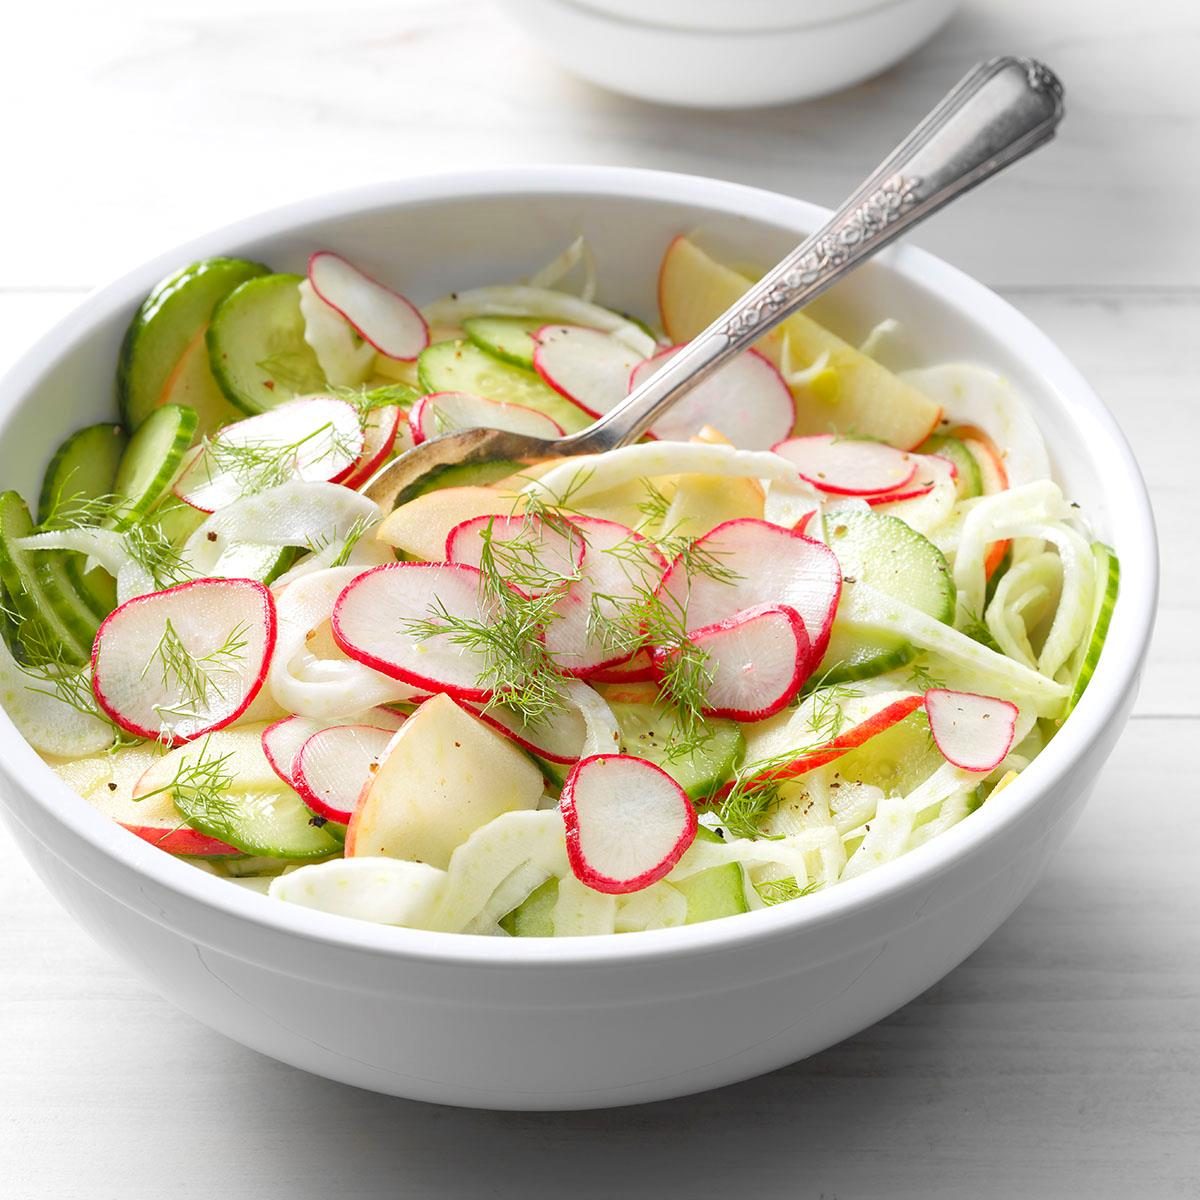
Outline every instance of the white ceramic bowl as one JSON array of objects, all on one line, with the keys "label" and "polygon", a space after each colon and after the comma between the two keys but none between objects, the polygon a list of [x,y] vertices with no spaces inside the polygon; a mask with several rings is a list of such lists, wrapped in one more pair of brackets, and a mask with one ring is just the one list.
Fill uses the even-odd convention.
[{"label": "white ceramic bowl", "polygon": [[755,107],[809,99],[850,86],[893,66],[932,36],[958,5],[959,0],[880,0],[870,5],[854,0],[832,14],[829,4],[786,4],[755,0],[746,10],[725,4],[724,12],[737,14],[737,26],[719,26],[721,8],[705,5],[684,25],[687,10],[673,1],[661,17],[647,4],[640,20],[629,15],[630,0],[504,0],[505,5],[524,30],[566,69],[588,81],[623,94],[660,103],[711,109]]},{"label": "white ceramic bowl", "polygon": [[[1058,736],[1009,789],[958,825],[895,863],[796,903],[698,926],[602,938],[525,941],[411,931],[359,923],[271,901],[174,860],[107,821],[66,788],[0,714],[0,781],[15,837],[41,878],[84,927],[179,1006],[225,1034],[274,1057],[328,1077],[407,1097],[483,1107],[558,1108],[615,1105],[675,1096],[748,1077],[813,1053],[867,1026],[923,991],[977,947],[1022,900],[1077,816],[1130,710],[1153,619],[1157,573],[1153,517],[1135,461],[1111,416],[1064,357],[1031,323],[981,285],[923,252],[902,246],[861,270],[837,292],[832,311],[853,336],[887,314],[901,314],[928,362],[963,356],[996,366],[1032,399],[1062,478],[1121,556],[1122,584],[1107,646],[1087,693]],[[170,251],[95,293],[28,352],[0,386],[0,482],[31,494],[51,451],[67,429],[113,416],[111,381],[122,331],[140,298],[165,273],[202,256],[237,253],[298,270],[313,247],[336,247],[424,301],[448,290],[521,276],[581,232],[595,248],[605,302],[634,313],[655,311],[654,265],[672,234],[699,226],[749,259],[770,262],[825,217],[823,210],[787,197],[699,178],[614,169],[550,168],[414,180],[316,200],[251,219]]]}]

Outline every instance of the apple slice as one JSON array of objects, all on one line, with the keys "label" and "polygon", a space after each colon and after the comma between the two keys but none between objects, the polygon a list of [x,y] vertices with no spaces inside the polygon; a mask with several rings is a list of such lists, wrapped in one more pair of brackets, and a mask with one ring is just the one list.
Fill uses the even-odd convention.
[{"label": "apple slice", "polygon": [[368,410],[363,426],[363,447],[359,457],[349,472],[341,481],[345,487],[357,490],[363,486],[383,464],[397,446],[402,429],[407,429],[407,420],[402,409],[396,405],[384,405]]},{"label": "apple slice", "polygon": [[549,415],[529,406],[501,401],[461,392],[444,391],[429,394],[418,400],[412,411],[412,424],[416,443],[448,433],[475,428],[492,428],[547,439],[564,436],[564,428]]},{"label": "apple slice", "polygon": [[478,681],[488,673],[488,660],[483,651],[460,643],[451,631],[426,637],[411,628],[409,622],[439,620],[446,616],[486,625],[490,616],[478,569],[460,564],[406,562],[381,565],[358,575],[339,596],[333,608],[331,625],[335,643],[351,658],[387,676],[432,692],[445,692],[467,700],[486,702],[492,693]]},{"label": "apple slice", "polygon": [[998,698],[944,689],[933,689],[925,693],[924,701],[933,739],[944,758],[953,765],[970,772],[987,773],[999,766],[1013,745],[1019,709],[1014,703]]},{"label": "apple slice", "polygon": [[394,733],[405,720],[404,714],[382,707],[375,707],[349,717],[326,720],[298,715],[290,715],[277,720],[265,728],[262,735],[263,750],[269,764],[281,780],[298,791],[295,770],[297,757],[302,747],[312,736],[329,728],[356,725],[365,726]]},{"label": "apple slice", "polygon": [[419,310],[404,297],[365,274],[339,255],[328,251],[320,251],[311,256],[308,263],[308,279],[313,289],[322,300],[344,317],[360,336],[385,357],[402,361],[413,361],[429,343],[428,327]]},{"label": "apple slice", "polygon": [[448,562],[480,567],[486,546],[501,547],[497,567],[507,576],[511,568],[519,571],[521,591],[529,595],[539,595],[578,576],[585,557],[584,535],[568,522],[549,524],[537,516],[506,516],[482,515],[457,524],[447,536],[445,557]]},{"label": "apple slice", "polygon": [[395,735],[355,810],[347,831],[346,850],[347,857],[379,856],[415,860],[445,869],[454,850],[477,830],[504,812],[535,809],[542,797],[543,783],[540,771],[519,748],[442,694],[423,703]]},{"label": "apple slice", "polygon": [[351,820],[360,795],[377,772],[380,759],[393,738],[395,731],[358,724],[333,726],[313,734],[303,745],[295,761],[295,789],[303,801],[316,815],[339,824],[346,824]]},{"label": "apple slice", "polygon": [[[762,354],[752,350],[739,356],[690,391],[656,422],[652,435],[665,440],[686,441],[708,426],[720,431],[730,444],[743,449],[766,450],[788,437],[795,422],[795,408],[791,391],[775,366]],[[630,374],[628,388],[631,392],[648,380],[684,347],[674,345],[637,365]]]},{"label": "apple slice", "polygon": [[594,517],[576,517],[572,522],[583,534],[587,546],[579,573],[555,606],[555,617],[545,628],[545,647],[563,673],[586,679],[597,670],[608,669],[630,659],[632,651],[605,641],[595,623],[621,619],[627,604],[641,595],[653,592],[668,564],[652,542],[623,524]]},{"label": "apple slice", "polygon": [[532,334],[535,344],[533,359],[534,369],[549,386],[592,416],[599,417],[613,408],[628,394],[631,374],[642,359],[640,355],[616,337],[596,329],[571,325],[545,325]]},{"label": "apple slice", "polygon": [[435,562],[444,561],[447,536],[454,527],[465,521],[481,515],[508,516],[520,511],[523,502],[510,493],[491,487],[471,485],[442,488],[423,494],[399,506],[380,523],[375,537],[412,557]]},{"label": "apple slice", "polygon": [[[819,660],[814,657],[802,617],[787,605],[765,605],[743,611],[728,619],[691,632],[688,639],[707,654],[706,667],[712,677],[705,696],[704,711],[711,716],[750,722],[764,720],[789,706]],[[657,655],[660,666],[665,666],[673,652],[668,650]]]},{"label": "apple slice", "polygon": [[785,439],[772,447],[773,451],[794,464],[802,479],[824,492],[837,495],[864,496],[901,492],[916,474],[918,456],[898,450],[881,442],[835,437],[828,433]]},{"label": "apple slice", "polygon": [[[841,571],[835,554],[827,546],[796,531],[746,517],[723,523],[695,542],[690,553],[675,560],[665,574],[659,589],[660,596],[669,597],[677,610],[685,614],[689,632],[722,622],[749,608],[783,605],[794,609],[802,619],[813,649],[814,661],[818,661],[827,646],[841,589]],[[706,571],[694,563],[712,562],[714,570]]]},{"label": "apple slice", "polygon": [[643,759],[621,754],[600,754],[582,760],[572,770],[563,785],[560,806],[564,823],[568,859],[573,873],[586,887],[605,894],[624,894],[642,890],[666,876],[695,839],[697,827],[696,813],[684,790],[663,769]]},{"label": "apple slice", "polygon": [[348,402],[331,397],[314,396],[298,399],[225,427],[193,453],[173,487],[176,495],[192,507],[210,514],[247,495],[293,479],[336,483],[346,478],[359,460],[364,446],[364,435],[355,409]]},{"label": "apple slice", "polygon": [[92,662],[93,688],[98,704],[114,723],[136,736],[177,745],[226,726],[241,716],[261,689],[276,640],[276,615],[272,594],[256,580],[208,579],[184,583],[168,590],[135,597],[113,611],[100,626],[95,639]]}]

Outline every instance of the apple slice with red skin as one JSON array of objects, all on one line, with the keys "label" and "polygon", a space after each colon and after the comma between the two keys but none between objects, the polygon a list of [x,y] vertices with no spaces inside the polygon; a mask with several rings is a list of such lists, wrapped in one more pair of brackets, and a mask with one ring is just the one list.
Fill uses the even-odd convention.
[{"label": "apple slice with red skin", "polygon": [[1014,741],[1019,709],[1015,704],[999,698],[944,689],[932,689],[925,694],[924,701],[933,739],[939,751],[948,762],[964,770],[985,774],[995,769],[1006,757]]},{"label": "apple slice with red skin", "polygon": [[304,481],[341,482],[351,474],[363,451],[365,437],[356,411],[347,401],[325,396],[311,396],[289,401],[270,410],[226,426],[213,436],[209,445],[198,447],[191,455],[172,488],[178,497],[193,508],[211,513],[240,499],[250,488],[260,488],[261,471],[244,459],[249,452],[280,460],[280,466],[290,476]]},{"label": "apple slice with red skin", "polygon": [[[259,582],[247,579],[201,579],[133,598],[113,611],[102,623],[95,638],[92,661],[93,691],[101,708],[115,724],[138,737],[179,745],[231,724],[243,714],[260,691],[269,666],[276,639],[276,615],[273,595]],[[203,688],[189,687],[170,666],[162,648],[169,643],[180,645],[189,660],[202,663]],[[236,653],[221,649],[240,641]]]},{"label": "apple slice with red skin", "polygon": [[900,494],[916,473],[920,456],[899,450],[880,442],[836,437],[827,433],[785,439],[771,447],[773,452],[785,458],[795,466],[801,478],[827,494],[867,497],[888,493]]},{"label": "apple slice with red skin", "polygon": [[[708,426],[720,431],[732,444],[742,449],[767,450],[789,436],[795,421],[795,405],[791,391],[773,363],[758,351],[750,350],[738,356],[707,379],[693,388],[656,422],[651,435],[665,440],[686,441]],[[635,366],[629,377],[628,390],[633,391],[650,378],[684,347],[672,346]]]},{"label": "apple slice with red skin", "polygon": [[407,420],[402,409],[396,405],[384,405],[368,410],[363,426],[363,448],[358,459],[342,482],[344,486],[356,490],[362,487],[383,464],[396,447],[402,430],[407,430]]},{"label": "apple slice with red skin", "polygon": [[545,633],[545,646],[562,672],[580,678],[590,678],[596,670],[607,670],[630,659],[633,653],[607,646],[591,634],[593,598],[601,616],[619,616],[620,597],[634,598],[642,591],[653,592],[668,564],[650,540],[621,523],[593,517],[575,517],[571,522],[582,532],[586,545],[579,578],[570,583],[555,607],[556,618],[548,623]]},{"label": "apple slice with red skin", "polygon": [[362,725],[395,733],[405,719],[405,715],[389,708],[376,707],[343,719],[329,720],[296,715],[287,716],[270,724],[262,733],[263,752],[269,764],[282,781],[298,791],[295,772],[296,759],[304,744],[315,734],[329,728],[350,725]]},{"label": "apple slice with red skin", "polygon": [[[814,657],[804,622],[796,610],[786,605],[764,605],[741,612],[730,618],[690,632],[688,640],[705,652],[711,680],[705,694],[704,712],[710,716],[749,722],[765,720],[789,706],[820,660]],[[655,651],[656,664],[661,672],[677,651],[663,650]]]},{"label": "apple slice with red skin", "polygon": [[[483,555],[486,535],[493,547],[515,542],[519,543],[519,548],[512,551],[513,563],[521,568],[523,577],[519,590],[529,595],[538,595],[578,575],[585,557],[585,538],[566,520],[560,526],[548,523],[536,515],[499,516],[486,514],[462,522],[452,528],[446,538],[446,561],[452,563],[463,563],[479,569]],[[499,565],[502,573],[506,573],[502,550]]]},{"label": "apple slice with red skin", "polygon": [[465,564],[400,562],[372,568],[354,578],[336,599],[330,625],[336,644],[350,657],[383,674],[429,692],[443,692],[468,701],[486,702],[492,693],[477,682],[488,670],[487,658],[481,651],[454,643],[447,632],[424,637],[408,628],[406,622],[436,620],[443,612],[477,623],[486,623],[490,616],[481,583],[481,572]]},{"label": "apple slice with red skin", "polygon": [[682,788],[661,768],[641,758],[619,754],[603,754],[584,758],[571,770],[563,786],[559,806],[563,816],[568,859],[574,875],[587,887],[606,894],[624,894],[640,891],[666,876],[695,839],[697,827],[696,812]]},{"label": "apple slice with red skin", "polygon": [[308,278],[315,292],[347,321],[361,337],[386,357],[400,361],[413,361],[429,343],[428,327],[419,310],[403,296],[367,275],[338,254],[328,251],[320,251],[310,256],[308,264]]},{"label": "apple slice with red skin", "polygon": [[[814,661],[819,661],[827,646],[841,589],[841,571],[835,554],[824,544],[799,533],[755,518],[739,518],[721,524],[694,542],[691,555],[680,555],[667,570],[657,591],[679,611],[685,613],[689,632],[722,622],[748,609],[780,605],[791,607],[801,616],[811,644]],[[733,577],[726,578],[688,567],[689,558],[695,563],[698,551]]]},{"label": "apple slice with red skin", "polygon": [[444,391],[429,394],[419,399],[412,409],[411,420],[415,444],[448,433],[473,428],[491,428],[548,439],[564,436],[565,431],[561,425],[547,414],[528,406],[500,401],[463,392]]},{"label": "apple slice with red skin", "polygon": [[316,732],[304,742],[295,760],[295,789],[307,807],[320,817],[344,826],[351,820],[361,793],[370,783],[381,759],[396,731],[359,724],[333,726]]},{"label": "apple slice with red skin", "polygon": [[628,393],[631,373],[642,360],[629,346],[610,334],[588,327],[558,324],[540,327],[532,336],[535,346],[533,354],[534,369],[549,386],[592,417],[602,416],[622,401]]}]

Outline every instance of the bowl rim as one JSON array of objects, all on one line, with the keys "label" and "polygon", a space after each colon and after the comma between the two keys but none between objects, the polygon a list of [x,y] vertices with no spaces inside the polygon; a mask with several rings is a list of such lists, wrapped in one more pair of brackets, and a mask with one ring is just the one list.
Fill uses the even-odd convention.
[{"label": "bowl rim", "polygon": [[[902,243],[883,252],[878,260],[910,286],[930,290],[1005,341],[1067,408],[1079,406],[1089,418],[1088,458],[1099,461],[1112,495],[1109,538],[1121,548],[1122,580],[1106,645],[1088,689],[1060,732],[1007,790],[1005,805],[984,805],[965,820],[892,862],[794,903],[695,925],[609,936],[520,940],[379,925],[286,904],[197,869],[155,848],[111,822],[59,780],[0,709],[0,763],[14,786],[52,822],[122,869],[146,878],[181,902],[197,904],[218,924],[221,918],[245,922],[261,933],[399,960],[454,966],[489,965],[500,967],[646,963],[740,947],[828,926],[927,886],[1041,805],[1117,718],[1136,684],[1153,626],[1158,581],[1156,536],[1150,501],[1138,465],[1115,419],[1070,361],[1032,322],[983,284],[926,251]],[[275,207],[187,240],[92,291],[26,351],[0,380],[0,424],[5,423],[69,344],[106,318],[131,310],[158,279],[184,263],[209,255],[238,252],[237,247],[308,223],[462,197],[584,195],[694,206],[784,228],[810,232],[827,218],[830,210],[782,194],[723,180],[637,168],[582,166],[531,166],[442,173],[342,190]],[[172,925],[156,903],[150,918]]]}]

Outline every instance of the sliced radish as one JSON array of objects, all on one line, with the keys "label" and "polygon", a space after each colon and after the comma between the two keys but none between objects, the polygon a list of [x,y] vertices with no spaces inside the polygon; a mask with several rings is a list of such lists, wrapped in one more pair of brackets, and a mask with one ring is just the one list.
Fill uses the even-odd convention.
[{"label": "sliced radish", "polygon": [[554,524],[548,524],[539,517],[482,515],[457,524],[446,537],[446,561],[453,563],[463,563],[478,568],[482,561],[486,537],[492,546],[501,548],[497,565],[506,576],[516,569],[521,579],[520,590],[530,595],[538,595],[578,575],[585,556],[584,535],[564,520],[562,529]]},{"label": "sliced radish", "polygon": [[448,433],[474,428],[491,428],[548,439],[564,436],[563,427],[545,413],[527,406],[499,401],[462,392],[437,392],[422,397],[412,409],[411,422],[416,443]]},{"label": "sliced radish", "polygon": [[882,494],[865,498],[872,507],[882,507],[888,512],[902,519],[919,533],[928,534],[943,525],[950,517],[957,500],[957,469],[951,461],[939,455],[919,455],[918,469],[911,482],[898,492]]},{"label": "sliced radish", "polygon": [[1019,709],[1011,702],[998,698],[944,689],[932,689],[925,694],[924,700],[933,739],[942,755],[953,765],[968,771],[986,773],[998,767],[1010,750],[1014,740]]},{"label": "sliced radish", "polygon": [[308,263],[308,278],[315,292],[331,307],[343,316],[365,340],[386,357],[402,361],[413,361],[429,342],[428,328],[418,309],[403,296],[368,276],[339,255],[328,251],[320,251],[311,256]]},{"label": "sliced radish", "polygon": [[650,681],[658,677],[654,659],[649,650],[641,649],[633,657],[625,662],[592,671],[589,675],[589,681],[594,683],[627,684]]},{"label": "sliced radish", "polygon": [[534,369],[548,385],[593,417],[599,417],[620,403],[628,393],[631,373],[642,360],[629,346],[610,334],[593,328],[571,325],[546,325],[534,332],[535,346],[533,360]]},{"label": "sliced radish", "polygon": [[[707,425],[717,429],[737,448],[765,451],[789,436],[795,422],[795,405],[790,389],[773,364],[756,350],[743,353],[686,394],[654,425],[653,434],[658,438],[674,441],[686,441]],[[636,366],[627,380],[629,392],[642,385],[684,347],[675,345]]]},{"label": "sliced radish", "polygon": [[268,762],[281,780],[296,790],[295,761],[302,746],[315,734],[329,728],[354,725],[361,725],[392,732],[398,729],[405,719],[404,715],[388,708],[376,707],[346,718],[327,720],[296,715],[291,715],[276,721],[263,730],[262,737],[263,750]]},{"label": "sliced radish", "polygon": [[[752,518],[739,518],[719,525],[694,543],[690,555],[681,555],[666,572],[658,593],[672,598],[679,611],[685,612],[688,632],[721,622],[743,611],[763,605],[786,605],[801,616],[817,661],[826,649],[841,589],[841,571],[836,557],[829,547],[798,532]],[[727,578],[688,564],[706,559],[733,578]]]},{"label": "sliced radish", "polygon": [[555,607],[555,618],[546,626],[545,646],[561,671],[585,679],[597,670],[611,668],[631,658],[631,651],[609,644],[595,628],[594,619],[621,620],[630,601],[655,590],[668,564],[651,541],[624,525],[599,518],[578,517],[572,523],[581,530],[587,543],[579,578],[571,583]]},{"label": "sliced radish", "polygon": [[92,663],[94,693],[101,708],[120,727],[140,737],[178,745],[228,725],[244,712],[263,685],[276,638],[276,610],[270,592],[257,581],[232,579],[191,581],[170,589],[137,597],[120,606],[102,622],[95,639]]},{"label": "sliced radish", "polygon": [[587,887],[606,894],[623,894],[642,890],[666,876],[696,837],[697,821],[695,810],[681,787],[659,767],[643,759],[625,755],[603,754],[584,759],[572,769],[562,788],[560,807],[565,825],[567,854],[573,874]]},{"label": "sliced radish", "polygon": [[[705,697],[705,712],[710,716],[731,718],[743,722],[764,720],[785,708],[796,696],[820,659],[814,658],[804,622],[797,611],[785,605],[751,608],[729,619],[690,633],[689,640],[708,654],[706,666],[711,678]],[[672,653],[668,651],[660,657],[664,663]]]},{"label": "sliced radish", "polygon": [[899,493],[913,478],[917,470],[917,456],[876,441],[856,440],[821,434],[787,439],[772,447],[773,451],[793,463],[802,479],[824,492],[837,495],[868,496],[885,493]]},{"label": "sliced radish", "polygon": [[305,279],[298,286],[300,311],[304,321],[304,339],[312,349],[327,383],[336,386],[355,387],[360,385],[371,372],[376,356],[374,348],[357,337],[354,331],[344,317],[317,295],[309,280]]},{"label": "sliced radish", "polygon": [[369,410],[363,425],[363,446],[359,457],[348,474],[341,481],[344,486],[356,490],[364,485],[383,464],[395,448],[399,434],[406,421],[403,410],[397,405],[384,405]]},{"label": "sliced radish", "polygon": [[308,807],[317,815],[340,824],[347,824],[352,817],[360,795],[372,779],[395,731],[364,725],[340,725],[316,732],[303,744],[295,761],[295,789]]},{"label": "sliced radish", "polygon": [[502,705],[484,707],[464,702],[463,706],[485,723],[508,737],[529,752],[554,763],[569,764],[579,761],[586,734],[586,724],[582,714],[576,706],[570,706],[540,724],[527,723],[517,714]]},{"label": "sliced radish", "polygon": [[347,477],[362,454],[365,438],[355,409],[344,400],[315,395],[284,403],[269,411],[225,427],[193,454],[173,487],[176,495],[194,508],[212,513],[251,493],[290,480],[337,482]]},{"label": "sliced radish", "polygon": [[481,650],[455,642],[453,633],[439,633],[426,638],[411,629],[409,622],[437,620],[444,614],[485,625],[490,617],[479,570],[467,565],[407,562],[378,566],[356,577],[336,600],[331,618],[334,641],[347,655],[381,673],[411,685],[466,700],[486,702],[492,693],[478,682],[488,671],[488,659]]}]

